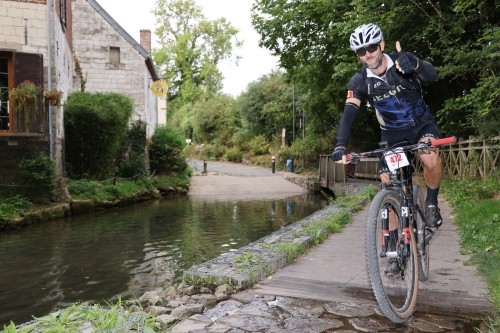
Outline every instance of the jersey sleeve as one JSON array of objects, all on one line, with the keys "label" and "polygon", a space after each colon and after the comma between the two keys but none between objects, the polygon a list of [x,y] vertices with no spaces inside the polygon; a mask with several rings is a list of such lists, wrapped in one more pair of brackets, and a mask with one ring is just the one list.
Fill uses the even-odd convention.
[{"label": "jersey sleeve", "polygon": [[[362,71],[358,71],[351,79],[348,85],[347,97],[345,98],[355,98],[361,100],[366,97],[366,89],[361,72]],[[365,70],[364,68],[361,70]]]}]

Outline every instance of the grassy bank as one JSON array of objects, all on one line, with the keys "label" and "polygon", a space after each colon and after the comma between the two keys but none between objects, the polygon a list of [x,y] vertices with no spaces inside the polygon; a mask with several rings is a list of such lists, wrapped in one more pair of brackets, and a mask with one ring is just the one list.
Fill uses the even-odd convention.
[{"label": "grassy bank", "polygon": [[[103,181],[77,180],[68,182],[68,189],[71,199],[75,199],[82,200],[91,199],[103,201],[113,201],[133,196],[138,193],[149,190],[157,189],[160,193],[171,194],[186,194],[188,191],[191,173],[191,169],[189,168],[183,172],[172,176],[157,176],[150,178],[146,176],[142,176],[136,179],[129,179],[113,178]],[[4,190],[0,192],[0,229],[6,226],[9,221],[22,217],[29,213],[55,205],[59,202],[58,198],[52,198],[52,201],[47,198],[46,200],[33,202],[29,199],[30,193],[23,195]]]},{"label": "grassy bank", "polygon": [[[470,255],[469,263],[477,266],[479,273],[486,283],[489,291],[489,297],[497,312],[500,313],[500,177],[496,176],[483,181],[467,179],[463,180],[446,180],[441,184],[442,191],[453,208],[453,212],[458,231],[462,253]],[[489,322],[490,332],[500,332],[500,316],[498,315]]]}]

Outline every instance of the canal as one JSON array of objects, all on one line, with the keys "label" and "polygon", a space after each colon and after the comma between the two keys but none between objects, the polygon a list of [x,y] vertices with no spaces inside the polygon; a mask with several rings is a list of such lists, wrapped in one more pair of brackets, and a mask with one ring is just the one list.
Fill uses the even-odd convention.
[{"label": "canal", "polygon": [[328,202],[320,195],[305,194],[291,197],[268,197],[251,200],[242,198],[218,200],[215,196],[196,195],[150,201],[123,208],[72,217],[14,230],[0,232],[0,328],[12,320],[17,325],[31,320],[32,316],[40,317],[79,301],[98,302],[139,297],[156,283],[155,263],[159,260],[167,265],[174,284],[179,282],[185,269],[237,249],[301,219],[326,206]]}]

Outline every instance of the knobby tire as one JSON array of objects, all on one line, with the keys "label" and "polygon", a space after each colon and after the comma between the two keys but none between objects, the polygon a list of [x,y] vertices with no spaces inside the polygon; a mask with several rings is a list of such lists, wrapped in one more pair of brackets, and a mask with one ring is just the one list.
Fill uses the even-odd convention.
[{"label": "knobby tire", "polygon": [[[397,216],[398,237],[401,237],[402,222],[401,217],[401,205],[399,196],[397,190],[385,189],[378,193],[373,200],[370,206],[366,226],[366,253],[369,277],[371,282],[372,288],[380,308],[383,313],[387,318],[396,323],[403,323],[411,318],[416,305],[418,289],[418,258],[415,238],[412,226],[409,228],[410,234],[410,254],[406,265],[403,270],[404,278],[387,277],[384,271],[388,262],[388,257],[380,257],[382,242],[382,235],[381,216],[382,208],[387,205],[393,208]],[[395,249],[401,249],[402,244],[397,244]]]}]

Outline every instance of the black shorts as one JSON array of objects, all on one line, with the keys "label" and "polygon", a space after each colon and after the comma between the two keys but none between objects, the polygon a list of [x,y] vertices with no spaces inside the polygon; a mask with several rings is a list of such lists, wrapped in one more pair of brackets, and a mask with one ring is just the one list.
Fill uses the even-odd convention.
[{"label": "black shorts", "polygon": [[[386,141],[389,142],[389,146],[396,145],[405,142],[411,142],[412,144],[416,143],[421,139],[425,137],[431,137],[436,139],[440,138],[439,132],[437,124],[435,120],[432,116],[430,116],[407,128],[398,130],[382,130],[381,139],[382,142]],[[384,159],[382,158],[379,163],[379,174],[390,172]]]}]

